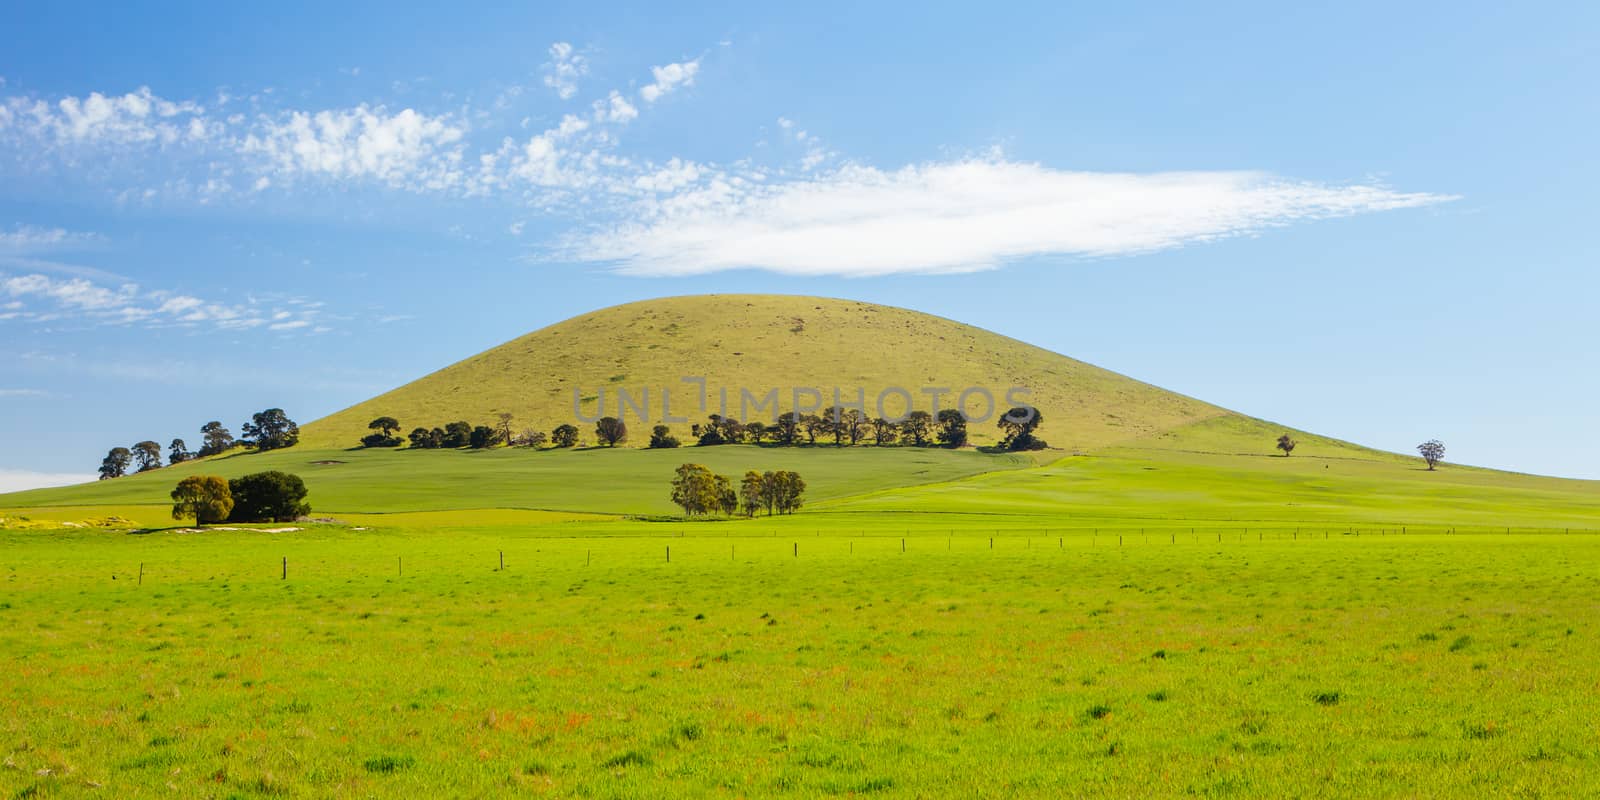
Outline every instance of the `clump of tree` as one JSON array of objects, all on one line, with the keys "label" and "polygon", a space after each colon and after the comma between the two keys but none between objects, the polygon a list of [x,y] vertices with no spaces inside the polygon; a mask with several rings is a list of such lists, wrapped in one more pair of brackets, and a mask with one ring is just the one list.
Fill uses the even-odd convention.
[{"label": "clump of tree", "polygon": [[137,465],[137,472],[145,472],[154,470],[162,467],[162,452],[159,444],[154,441],[146,440],[133,445],[132,455]]},{"label": "clump of tree", "polygon": [[286,448],[294,445],[298,442],[299,426],[279,408],[271,408],[252,415],[251,421],[242,425],[243,443],[262,451]]},{"label": "clump of tree", "polygon": [[389,416],[381,416],[371,421],[367,428],[375,432],[361,438],[361,444],[366,447],[389,448],[401,446],[406,440],[397,435],[401,425],[399,421]]},{"label": "clump of tree", "polygon": [[669,427],[663,424],[653,426],[651,437],[647,446],[652,449],[659,449],[676,448],[680,446],[680,441],[672,435]]},{"label": "clump of tree", "polygon": [[752,517],[762,509],[770,516],[775,513],[792,513],[800,508],[803,503],[803,493],[806,487],[804,481],[797,473],[790,471],[769,471],[762,473],[751,470],[744,475],[739,489],[739,506],[746,515]]},{"label": "clump of tree", "polygon": [[1288,433],[1284,433],[1278,439],[1275,447],[1283,452],[1284,457],[1289,457],[1297,446],[1297,442]]},{"label": "clump of tree", "polygon": [[747,427],[735,418],[714,414],[709,415],[707,424],[696,424],[692,426],[691,431],[700,446],[710,446],[742,443],[746,440],[748,433]]},{"label": "clump of tree", "polygon": [[899,431],[899,426],[881,417],[871,419],[870,425],[875,443],[879,446],[885,446],[896,441]]},{"label": "clump of tree", "polygon": [[444,428],[440,447],[453,449],[466,447],[470,445],[473,426],[465,421],[457,421],[446,424]]},{"label": "clump of tree", "polygon": [[938,427],[937,438],[942,445],[949,448],[958,448],[967,444],[968,436],[966,415],[958,409],[943,409],[938,414],[936,419]]},{"label": "clump of tree", "polygon": [[486,449],[494,447],[502,441],[500,429],[488,426],[480,425],[473,428],[469,434],[468,445],[474,449]]},{"label": "clump of tree", "polygon": [[551,431],[550,440],[553,447],[558,448],[571,448],[577,444],[580,429],[569,423],[558,426]]},{"label": "clump of tree", "polygon": [[221,454],[235,445],[235,441],[230,431],[218,421],[211,421],[201,427],[202,445],[197,454],[201,457],[206,457]]},{"label": "clump of tree", "polygon": [[169,453],[168,458],[169,464],[175,465],[193,459],[193,454],[189,452],[185,441],[180,438],[174,438],[169,446]]},{"label": "clump of tree", "polygon": [[235,501],[229,482],[218,476],[210,475],[192,475],[182,479],[170,494],[173,501],[172,515],[175,520],[194,518],[196,526],[228,520],[235,507]]},{"label": "clump of tree", "polygon": [[105,480],[123,477],[132,463],[132,453],[127,447],[114,447],[107,454],[99,468],[99,480]]},{"label": "clump of tree", "polygon": [[407,437],[412,448],[421,449],[435,449],[441,447],[444,439],[444,431],[440,428],[429,429],[424,427],[417,427]]},{"label": "clump of tree", "polygon": [[694,516],[708,514],[721,508],[721,503],[718,495],[717,476],[706,467],[700,464],[686,463],[677,468],[671,484],[671,501],[682,509],[687,516]]},{"label": "clump of tree", "polygon": [[598,440],[605,443],[609,447],[613,447],[627,439],[627,425],[619,418],[606,416],[600,419],[596,424],[595,432]]},{"label": "clump of tree", "polygon": [[227,488],[232,498],[232,510],[226,517],[229,522],[287,522],[296,520],[310,513],[310,505],[305,501],[307,490],[300,476],[278,471],[267,471],[248,475],[228,481]]},{"label": "clump of tree", "polygon": [[1433,471],[1438,463],[1443,460],[1445,449],[1445,444],[1436,439],[1432,439],[1419,445],[1417,449],[1427,464],[1429,471]]},{"label": "clump of tree", "polygon": [[1042,423],[1043,415],[1038,409],[1026,406],[1019,406],[1011,409],[999,418],[998,427],[1004,434],[1000,446],[1003,450],[1016,451],[1040,450],[1048,447],[1047,443],[1035,436],[1034,432]]}]

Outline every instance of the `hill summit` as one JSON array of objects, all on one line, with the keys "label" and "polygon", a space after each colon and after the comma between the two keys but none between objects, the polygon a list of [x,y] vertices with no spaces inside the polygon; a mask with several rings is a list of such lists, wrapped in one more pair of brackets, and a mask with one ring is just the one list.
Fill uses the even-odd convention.
[{"label": "hill summit", "polygon": [[868,416],[896,416],[911,408],[930,411],[961,405],[975,420],[970,430],[975,444],[991,443],[999,437],[994,420],[1014,402],[1040,408],[1046,419],[1040,434],[1055,447],[1077,451],[1145,437],[1230,412],[992,332],[920,312],[856,301],[798,296],[728,294],[661,298],[601,309],[537,330],[305,426],[301,441],[312,447],[349,447],[357,442],[375,417],[395,416],[406,430],[458,421],[492,425],[502,412],[513,415],[512,428],[545,430],[570,422],[590,437],[597,416],[622,416],[631,428],[630,443],[642,446],[651,425],[665,421],[681,436],[712,413],[767,422],[783,411],[859,405]]}]

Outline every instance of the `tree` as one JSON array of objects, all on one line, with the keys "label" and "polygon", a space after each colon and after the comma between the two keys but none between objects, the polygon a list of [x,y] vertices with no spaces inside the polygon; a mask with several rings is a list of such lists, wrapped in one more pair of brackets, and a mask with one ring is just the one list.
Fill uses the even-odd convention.
[{"label": "tree", "polygon": [[818,435],[825,435],[832,431],[832,425],[830,421],[821,416],[815,415],[807,415],[801,418],[801,426],[807,437],[807,444],[814,445]]},{"label": "tree", "polygon": [[1443,460],[1445,449],[1445,444],[1435,438],[1418,446],[1418,450],[1427,463],[1429,471],[1433,471],[1438,463]]},{"label": "tree", "polygon": [[385,416],[372,420],[367,427],[375,432],[361,438],[361,444],[366,447],[398,447],[406,441],[395,434],[399,429],[401,424],[393,417]]},{"label": "tree", "polygon": [[449,448],[456,448],[467,447],[470,443],[473,426],[465,421],[455,421],[447,424],[442,433],[440,447]]},{"label": "tree", "polygon": [[746,472],[741,482],[739,497],[742,508],[747,517],[753,517],[757,511],[766,506],[762,474],[752,470]]},{"label": "tree", "polygon": [[925,444],[932,429],[932,417],[927,411],[915,410],[908,413],[908,414],[901,424],[901,436],[916,446],[921,446]]},{"label": "tree", "polygon": [[654,449],[675,448],[680,446],[679,440],[675,437],[671,435],[670,428],[663,424],[659,424],[653,427],[651,437],[647,446]]},{"label": "tree", "polygon": [[701,446],[710,446],[743,442],[746,436],[746,426],[736,419],[712,413],[707,424],[694,426],[691,431],[697,438],[697,443]]},{"label": "tree", "polygon": [[508,444],[512,442],[513,434],[511,424],[514,416],[508,412],[500,412],[497,416],[498,423],[497,430],[499,434],[499,440]]},{"label": "tree", "polygon": [[252,420],[242,426],[245,443],[262,451],[278,449],[290,447],[297,443],[299,431],[297,424],[287,416],[283,410],[278,408],[271,408],[252,415]]},{"label": "tree", "polygon": [[613,447],[617,444],[626,440],[627,436],[627,428],[623,421],[614,417],[602,417],[596,424],[595,434],[599,440],[605,442],[608,447]]},{"label": "tree", "polygon": [[217,421],[212,421],[207,423],[200,429],[203,436],[202,445],[198,455],[202,457],[220,454],[234,446],[234,439],[230,431]]},{"label": "tree", "polygon": [[713,490],[717,503],[717,507],[724,515],[731,516],[737,512],[739,504],[738,493],[733,489],[730,479],[721,475],[715,475]]},{"label": "tree", "polygon": [[823,432],[833,436],[836,446],[841,446],[846,433],[844,422],[845,410],[837,405],[824,411],[821,417],[824,424]]},{"label": "tree", "polygon": [[785,412],[776,419],[772,435],[776,443],[784,445],[792,445],[796,443],[801,425],[801,417],[794,412]]},{"label": "tree", "polygon": [[881,417],[871,419],[870,425],[872,429],[875,442],[878,446],[883,446],[894,442],[897,437],[898,426]]},{"label": "tree", "polygon": [[492,427],[480,425],[473,428],[469,435],[469,446],[475,449],[490,449],[500,442],[500,431]]},{"label": "tree", "polygon": [[229,482],[218,476],[210,475],[192,475],[182,479],[170,494],[173,501],[172,515],[175,520],[194,518],[196,526],[228,519],[235,505]]},{"label": "tree", "polygon": [[310,513],[310,505],[304,501],[308,492],[301,478],[295,475],[278,471],[268,471],[246,475],[229,481],[228,488],[233,499],[232,511],[226,518],[232,522],[284,522],[293,521]]},{"label": "tree", "polygon": [[375,430],[386,436],[390,436],[397,432],[401,426],[398,420],[389,416],[381,416],[371,421],[367,427],[371,430]]},{"label": "tree", "polygon": [[772,505],[779,513],[792,513],[800,508],[803,502],[802,496],[806,486],[805,482],[797,473],[790,471],[777,471],[764,474],[764,483],[769,484],[769,493]]},{"label": "tree", "polygon": [[431,449],[437,447],[439,443],[433,434],[435,432],[423,427],[416,427],[408,436],[411,447],[417,449]]},{"label": "tree", "polygon": [[865,437],[870,426],[870,421],[862,411],[853,408],[846,411],[836,423],[842,430],[845,437],[849,439],[851,445],[855,446]]},{"label": "tree", "polygon": [[1284,457],[1289,457],[1298,443],[1287,433],[1283,433],[1278,439],[1276,445],[1277,449],[1282,450]]},{"label": "tree", "polygon": [[555,448],[570,448],[576,445],[579,431],[576,426],[569,424],[563,424],[556,427],[551,433],[550,441]]},{"label": "tree", "polygon": [[999,446],[1003,449],[1012,451],[1041,450],[1048,446],[1045,442],[1034,435],[1035,429],[1042,424],[1043,416],[1039,409],[1023,406],[1012,408],[999,418],[997,425],[1005,434]]},{"label": "tree", "polygon": [[757,420],[745,424],[744,428],[750,442],[759,445],[767,435],[768,429],[765,424]]},{"label": "tree", "polygon": [[116,447],[111,449],[103,460],[99,470],[99,479],[104,480],[122,477],[126,474],[132,459],[131,451],[123,447]]},{"label": "tree", "polygon": [[170,444],[169,454],[168,459],[170,464],[178,464],[191,459],[193,456],[188,452],[186,442],[180,438],[175,438]]},{"label": "tree", "polygon": [[690,463],[686,463],[677,468],[671,487],[671,496],[672,502],[682,508],[685,514],[691,516],[708,513],[713,510],[720,507],[720,498],[717,493],[716,477],[706,466]]},{"label": "tree", "polygon": [[154,441],[147,440],[137,443],[132,450],[132,454],[138,465],[138,473],[158,469],[162,466],[161,459],[162,455],[160,445]]},{"label": "tree", "polygon": [[958,409],[942,409],[937,416],[938,429],[937,436],[940,443],[949,448],[958,448],[967,444],[967,420],[965,414]]},{"label": "tree", "polygon": [[541,446],[546,442],[547,436],[544,432],[533,429],[526,429],[511,442],[512,445],[525,447],[536,448]]}]

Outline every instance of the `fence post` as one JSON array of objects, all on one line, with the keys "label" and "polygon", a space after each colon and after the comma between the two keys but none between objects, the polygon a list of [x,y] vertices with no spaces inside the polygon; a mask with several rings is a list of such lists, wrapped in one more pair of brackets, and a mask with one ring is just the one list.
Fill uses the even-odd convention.
[{"label": "fence post", "polygon": [[401,556],[397,556],[397,576],[403,577],[403,561]]},{"label": "fence post", "polygon": [[282,568],[281,579],[286,581],[287,575],[287,558],[282,556]]},{"label": "fence post", "polygon": [[140,562],[139,566],[138,585],[142,585],[142,577],[144,569],[144,565],[143,562]]},{"label": "fence post", "polygon": [[666,562],[670,564],[670,545],[666,545]]}]

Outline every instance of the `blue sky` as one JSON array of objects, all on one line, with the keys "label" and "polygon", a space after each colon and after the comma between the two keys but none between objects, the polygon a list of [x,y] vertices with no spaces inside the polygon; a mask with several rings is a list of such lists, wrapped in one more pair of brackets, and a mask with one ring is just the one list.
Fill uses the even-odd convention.
[{"label": "blue sky", "polygon": [[404,11],[387,4],[170,5],[159,11],[119,5],[3,3],[0,7],[0,434],[0,490],[90,474],[110,445],[187,437],[213,417],[235,427],[253,411],[278,405],[305,422],[543,325],[614,303],[665,295],[737,291],[833,295],[912,307],[981,326],[1247,413],[1390,450],[1443,438],[1451,461],[1600,479],[1594,214],[1598,10],[1592,4],[1351,3],[1315,10],[1272,4],[899,5],[726,3],[685,12],[656,5],[529,5]]}]

